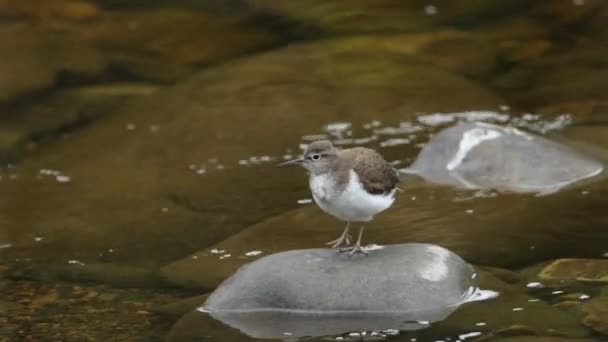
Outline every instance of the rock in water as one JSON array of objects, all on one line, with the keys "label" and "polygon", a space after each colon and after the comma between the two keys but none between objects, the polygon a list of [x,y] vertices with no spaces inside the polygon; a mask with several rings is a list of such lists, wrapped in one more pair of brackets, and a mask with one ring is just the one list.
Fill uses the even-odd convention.
[{"label": "rock in water", "polygon": [[[216,290],[198,310],[209,313],[214,318],[237,329],[254,338],[284,338],[286,333],[291,337],[333,335],[351,331],[392,329],[409,330],[420,328],[431,322],[445,318],[461,304],[467,301],[476,290],[475,281],[476,275],[472,267],[455,254],[439,246],[427,244],[400,244],[368,249],[368,255],[350,255],[327,249],[296,250],[269,255],[242,267]],[[175,326],[191,327],[199,324],[185,325],[181,322]],[[190,315],[184,318],[197,320]]]},{"label": "rock in water", "polygon": [[509,127],[505,127],[479,122],[474,123],[460,123],[436,134],[423,149],[412,166],[404,171],[419,175],[429,181],[441,184],[470,189],[483,189],[527,193],[538,193],[545,194],[558,191],[565,187],[600,174],[603,170],[602,164],[565,145]]}]

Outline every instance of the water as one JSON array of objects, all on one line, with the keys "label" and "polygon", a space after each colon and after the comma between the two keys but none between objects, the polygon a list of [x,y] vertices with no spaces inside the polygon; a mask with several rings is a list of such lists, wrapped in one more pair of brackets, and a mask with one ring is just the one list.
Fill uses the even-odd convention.
[{"label": "water", "polygon": [[[183,299],[208,293],[242,264],[273,252],[318,247],[337,236],[344,227],[312,205],[303,170],[275,168],[275,164],[299,154],[309,141],[327,137],[340,147],[361,146],[377,148],[396,168],[406,168],[436,131],[464,119],[506,124],[576,146],[605,162],[608,148],[606,90],[608,6],[599,1],[485,2],[412,1],[304,2],[249,0],[223,2],[203,1],[28,1],[0,2],[0,253],[0,340],[163,340],[168,336],[188,336],[188,326],[172,328],[179,318],[199,305],[204,298]],[[538,278],[541,268],[559,258],[587,258],[603,262],[608,251],[606,179],[599,179],[546,197],[450,189],[407,178],[395,206],[371,222],[365,236],[367,243],[431,242],[449,248],[482,271],[482,287],[501,293],[496,299],[467,304],[445,320],[413,332],[378,332],[372,337],[396,341],[500,340],[503,336],[562,336],[604,340],[608,334],[608,319],[601,310],[607,298],[606,282],[548,281]],[[214,341],[248,341],[248,337],[209,318],[204,339]],[[361,340],[361,330],[341,340]],[[608,272],[598,262],[596,274]]]}]

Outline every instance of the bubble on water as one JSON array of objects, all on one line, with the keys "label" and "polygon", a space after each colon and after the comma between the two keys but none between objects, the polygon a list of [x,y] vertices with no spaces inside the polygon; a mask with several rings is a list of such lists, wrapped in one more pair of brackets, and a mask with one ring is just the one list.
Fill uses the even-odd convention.
[{"label": "bubble on water", "polygon": [[396,329],[385,329],[387,330],[382,330],[381,332],[386,335],[393,336],[399,335],[400,331]]},{"label": "bubble on water", "polygon": [[511,310],[513,311],[522,311],[525,309],[521,307],[516,307]]},{"label": "bubble on water", "polygon": [[427,15],[432,16],[438,14],[438,12],[439,12],[437,7],[433,5],[428,5],[424,7],[424,13]]},{"label": "bubble on water", "polygon": [[520,128],[525,128],[536,133],[545,134],[551,131],[561,130],[568,126],[572,124],[573,120],[571,114],[562,114],[552,119],[548,120],[541,120],[540,116],[538,115],[527,113],[521,117],[512,119],[511,124]]},{"label": "bubble on water", "polygon": [[56,180],[60,183],[67,183],[71,181],[71,178],[68,176],[62,175],[58,175],[57,177],[56,175]]},{"label": "bubble on water", "polygon": [[580,300],[586,300],[590,298],[590,296],[586,294],[582,294],[577,298]]},{"label": "bubble on water", "polygon": [[467,339],[477,337],[483,334],[481,333],[483,332],[473,331],[475,332],[471,332],[458,335],[458,338],[463,341]]},{"label": "bubble on water", "polygon": [[252,251],[250,251],[245,253],[244,255],[247,256],[256,256],[262,254],[262,251],[256,250]]},{"label": "bubble on water", "polygon": [[160,127],[160,126],[153,124],[151,125],[149,125],[149,130],[151,133],[155,133],[159,131]]},{"label": "bubble on water", "polygon": [[529,282],[526,286],[526,287],[531,288],[541,288],[543,287],[542,283],[538,282]]},{"label": "bubble on water", "polygon": [[340,132],[345,131],[350,128],[351,128],[352,124],[349,122],[337,122],[333,123],[329,123],[324,127],[325,131],[332,132]]},{"label": "bubble on water", "polygon": [[399,126],[397,127],[388,126],[374,130],[374,134],[385,135],[398,135],[409,134],[423,130],[424,128],[421,126],[413,124],[410,122],[401,122]]},{"label": "bubble on water", "polygon": [[222,259],[230,258],[231,256],[231,254],[225,254],[219,257],[220,261]]},{"label": "bubble on water", "polygon": [[296,203],[301,204],[310,204],[312,203],[312,199],[301,199],[296,201],[298,202]]},{"label": "bubble on water", "polygon": [[488,324],[485,322],[478,322],[474,325],[479,326],[485,326]]},{"label": "bubble on water", "polygon": [[378,137],[375,135],[373,135],[369,137],[357,138],[359,139],[354,139],[353,143],[359,145],[361,144],[365,144],[378,140]]},{"label": "bubble on water", "polygon": [[127,123],[125,127],[126,127],[127,130],[132,131],[136,129],[136,125],[133,123]]},{"label": "bubble on water", "polygon": [[361,126],[365,129],[372,129],[378,127],[379,127],[383,124],[378,120],[373,120],[373,121],[366,123],[365,123]]},{"label": "bubble on water", "polygon": [[380,146],[383,147],[390,147],[400,145],[404,145],[409,144],[412,142],[408,139],[404,138],[392,138],[394,139],[389,139],[380,143]]},{"label": "bubble on water", "polygon": [[73,260],[68,260],[68,264],[72,265],[85,266],[86,264],[78,260],[72,259]]},{"label": "bubble on water", "polygon": [[325,134],[314,134],[312,135],[308,135],[302,136],[302,140],[306,141],[310,141],[310,142],[318,140],[323,140],[328,139],[328,136]]},{"label": "bubble on water", "polygon": [[210,253],[213,254],[222,254],[226,252],[226,250],[215,249],[215,248],[211,250]]},{"label": "bubble on water", "polygon": [[13,247],[13,245],[9,243],[5,244],[0,244],[0,249],[4,249]]},{"label": "bubble on water", "polygon": [[506,114],[502,114],[491,111],[465,111],[467,112],[449,113],[437,113],[422,115],[417,118],[417,121],[427,126],[434,127],[443,125],[461,120],[471,122],[483,121],[504,123],[508,121],[510,117]]}]

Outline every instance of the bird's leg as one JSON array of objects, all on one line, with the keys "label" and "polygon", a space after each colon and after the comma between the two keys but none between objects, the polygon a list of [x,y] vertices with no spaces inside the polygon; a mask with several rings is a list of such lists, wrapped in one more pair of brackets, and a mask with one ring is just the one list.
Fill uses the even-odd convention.
[{"label": "bird's leg", "polygon": [[338,248],[343,246],[347,246],[350,244],[352,236],[349,233],[349,226],[350,222],[347,222],[347,224],[343,232],[340,237],[336,239],[326,243],[326,245],[330,245],[333,248]]},{"label": "bird's leg", "polygon": [[363,254],[367,254],[367,252],[365,252],[361,246],[361,242],[363,233],[365,228],[363,224],[359,231],[358,238],[356,242],[353,246],[349,247],[349,255],[353,255],[358,253]]}]

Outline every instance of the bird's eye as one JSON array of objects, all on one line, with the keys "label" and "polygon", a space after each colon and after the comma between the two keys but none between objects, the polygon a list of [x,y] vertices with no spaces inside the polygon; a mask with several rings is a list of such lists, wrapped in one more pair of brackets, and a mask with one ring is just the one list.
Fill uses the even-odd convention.
[{"label": "bird's eye", "polygon": [[319,160],[321,157],[321,155],[319,154],[314,154],[310,157],[314,160]]}]

